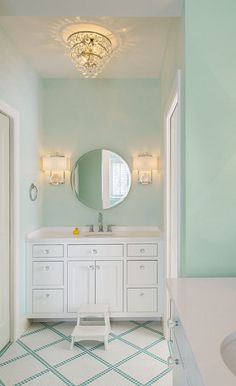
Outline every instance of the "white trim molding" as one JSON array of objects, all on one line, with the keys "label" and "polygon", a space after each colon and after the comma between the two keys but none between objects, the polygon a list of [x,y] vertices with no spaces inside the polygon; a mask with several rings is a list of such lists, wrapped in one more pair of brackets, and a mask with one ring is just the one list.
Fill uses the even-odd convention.
[{"label": "white trim molding", "polygon": [[0,100],[0,111],[7,115],[10,119],[10,218],[11,227],[10,230],[10,311],[11,309],[10,316],[11,321],[10,332],[10,337],[11,341],[15,340],[24,332],[28,325],[28,321],[25,317],[21,317],[20,306],[20,263],[21,259],[20,252],[21,248],[20,241],[20,117],[19,112],[2,100]]},{"label": "white trim molding", "polygon": [[[170,214],[170,193],[171,189],[170,180],[170,156],[171,152],[170,145],[170,124],[169,126],[170,118],[177,107],[177,167],[176,165],[177,173],[177,183],[175,187],[175,193],[177,197],[177,245],[176,256],[177,256],[175,277],[181,276],[180,275],[181,236],[181,178],[181,121],[182,106],[181,103],[181,70],[178,70],[169,95],[164,113],[164,127],[165,132],[164,136],[165,162],[164,168],[165,172],[165,184],[164,182],[165,189],[164,193],[165,203],[164,201],[165,214],[164,218],[166,238],[165,239],[165,253],[166,257],[165,270],[165,278],[168,279],[170,275],[170,220],[169,222]],[[167,321],[170,316],[170,300],[166,289],[166,296],[164,312],[164,325],[163,325],[165,337],[170,340],[169,330],[167,325]]]}]

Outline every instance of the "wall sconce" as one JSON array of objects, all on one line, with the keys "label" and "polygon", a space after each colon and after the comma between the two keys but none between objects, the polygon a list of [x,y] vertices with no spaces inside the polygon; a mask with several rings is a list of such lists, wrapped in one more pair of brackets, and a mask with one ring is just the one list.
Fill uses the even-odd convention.
[{"label": "wall sconce", "polygon": [[133,167],[133,169],[137,171],[138,173],[138,181],[139,183],[144,185],[151,184],[152,182],[152,171],[159,170],[159,158],[151,155],[152,154],[147,153],[143,153],[134,158]]},{"label": "wall sconce", "polygon": [[43,171],[48,172],[50,173],[49,182],[49,183],[53,185],[57,185],[64,184],[65,182],[65,171],[69,171],[70,169],[70,159],[63,155],[56,154],[54,155],[47,156],[42,158],[42,167]]}]

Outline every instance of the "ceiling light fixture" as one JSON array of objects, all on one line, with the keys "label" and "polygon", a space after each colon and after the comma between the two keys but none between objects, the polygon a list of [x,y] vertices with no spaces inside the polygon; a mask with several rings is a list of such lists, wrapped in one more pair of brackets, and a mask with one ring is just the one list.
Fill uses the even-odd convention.
[{"label": "ceiling light fixture", "polygon": [[65,43],[66,45],[66,51],[67,55],[71,58],[77,69],[87,78],[91,77],[93,78],[97,76],[102,70],[105,65],[110,59],[113,53],[112,44],[111,40],[106,36],[99,32],[87,31],[77,31],[69,35]]}]

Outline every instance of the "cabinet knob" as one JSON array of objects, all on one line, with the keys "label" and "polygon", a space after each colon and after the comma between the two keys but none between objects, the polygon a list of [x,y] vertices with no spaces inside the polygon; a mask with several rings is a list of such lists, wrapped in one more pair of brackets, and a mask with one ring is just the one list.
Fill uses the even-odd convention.
[{"label": "cabinet knob", "polygon": [[141,291],[140,296],[144,296],[144,293],[142,292]]},{"label": "cabinet knob", "polygon": [[179,325],[179,321],[177,320],[168,319],[167,324],[168,328],[172,328],[180,326]]},{"label": "cabinet knob", "polygon": [[92,249],[91,252],[93,254],[97,254],[97,249]]},{"label": "cabinet knob", "polygon": [[46,295],[46,298],[49,298],[50,296],[50,294],[48,292]]},{"label": "cabinet knob", "polygon": [[167,359],[168,368],[169,367],[173,367],[174,365],[178,365],[180,364],[180,360],[177,358],[175,359],[171,356],[170,355]]},{"label": "cabinet knob", "polygon": [[44,254],[49,254],[49,249],[45,249],[44,252]]},{"label": "cabinet knob", "polygon": [[140,250],[140,253],[144,253],[145,251],[144,247],[143,249],[142,247]]},{"label": "cabinet knob", "polygon": [[144,265],[140,265],[140,270],[144,270],[145,268],[145,266]]},{"label": "cabinet knob", "polygon": [[100,270],[100,266],[98,265],[96,265],[96,269]]},{"label": "cabinet knob", "polygon": [[44,269],[45,271],[49,271],[50,270],[50,266],[45,266]]},{"label": "cabinet knob", "polygon": [[94,270],[94,265],[90,265],[89,268],[90,270]]}]

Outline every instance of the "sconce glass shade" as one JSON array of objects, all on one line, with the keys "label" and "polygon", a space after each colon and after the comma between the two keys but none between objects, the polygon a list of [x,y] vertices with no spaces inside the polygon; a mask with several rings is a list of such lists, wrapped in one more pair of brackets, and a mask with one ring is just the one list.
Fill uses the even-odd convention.
[{"label": "sconce glass shade", "polygon": [[133,169],[137,171],[138,171],[138,182],[142,184],[148,184],[152,183],[152,171],[157,170],[158,170],[158,161],[157,157],[150,155],[152,154],[145,153],[141,154],[134,158],[133,165]]},{"label": "sconce glass shade", "polygon": [[46,171],[63,171],[68,170],[68,160],[65,156],[55,155],[49,155],[51,156],[43,157],[43,170]]},{"label": "sconce glass shade", "polygon": [[49,182],[54,185],[64,184],[65,182],[65,171],[70,170],[69,160],[70,159],[62,155],[51,155],[42,158],[42,167],[43,171],[48,172],[50,172],[50,175]]}]

